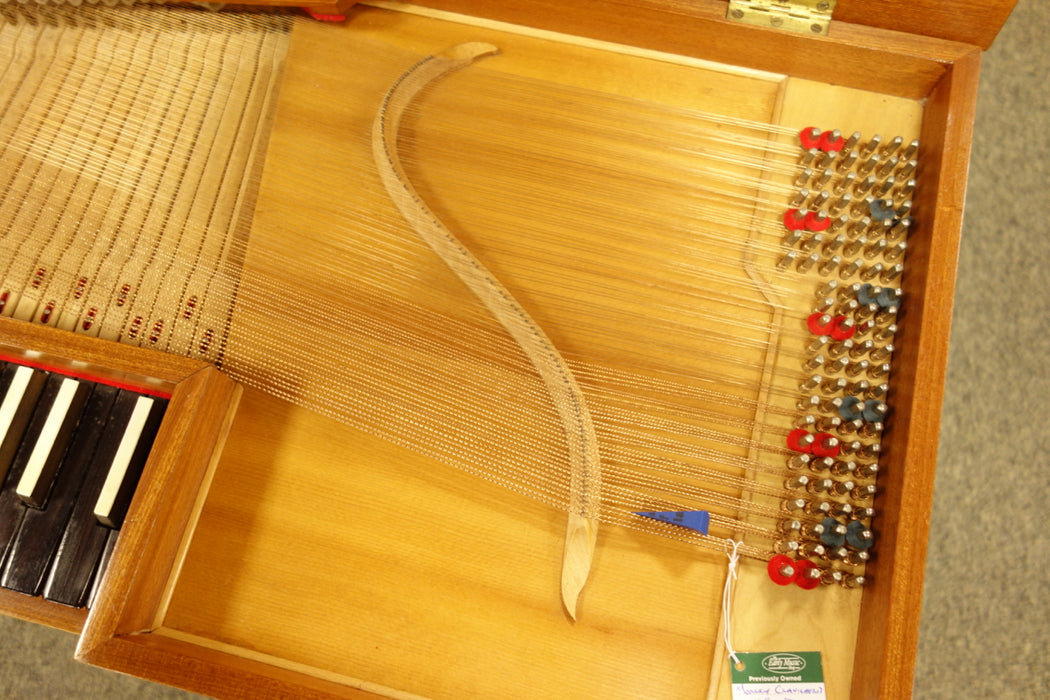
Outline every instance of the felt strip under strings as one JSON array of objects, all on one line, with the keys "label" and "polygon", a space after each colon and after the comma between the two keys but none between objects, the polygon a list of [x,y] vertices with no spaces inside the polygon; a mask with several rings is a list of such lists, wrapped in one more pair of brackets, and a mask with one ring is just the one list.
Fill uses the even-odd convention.
[{"label": "felt strip under strings", "polygon": [[[358,178],[348,183],[306,157],[290,164],[303,188],[271,196],[292,199],[326,191],[312,206],[337,210],[344,224],[331,229],[251,217],[292,20],[280,14],[213,14],[187,9],[136,7],[86,11],[21,9],[1,25],[0,132],[0,270],[3,314],[214,361],[234,378],[559,508],[580,508],[563,427],[549,391],[524,350],[403,220],[384,188],[372,157],[372,122],[391,85],[423,57],[377,42],[363,42],[340,80],[353,87],[335,158]],[[516,297],[561,354],[590,407],[601,460],[601,500],[588,516],[721,550],[727,539],[746,533],[740,555],[768,559],[779,539],[780,509],[751,495],[787,498],[782,472],[794,398],[806,374],[797,357],[784,358],[783,342],[803,343],[809,308],[793,302],[813,292],[777,269],[785,229],[777,222],[794,190],[800,151],[784,128],[471,68],[437,84],[407,108],[397,146],[407,175],[436,214]],[[709,510],[710,535],[636,515],[637,511]],[[305,100],[299,118],[329,127]]]}]

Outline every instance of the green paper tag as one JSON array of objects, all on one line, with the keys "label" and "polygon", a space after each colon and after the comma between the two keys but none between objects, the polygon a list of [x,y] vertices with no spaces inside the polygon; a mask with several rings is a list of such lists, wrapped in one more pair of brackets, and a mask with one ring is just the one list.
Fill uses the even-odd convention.
[{"label": "green paper tag", "polygon": [[737,656],[744,666],[741,671],[730,658],[733,700],[741,700],[753,698],[775,698],[781,700],[807,700],[826,698],[820,652],[769,652],[741,653],[737,652]]}]

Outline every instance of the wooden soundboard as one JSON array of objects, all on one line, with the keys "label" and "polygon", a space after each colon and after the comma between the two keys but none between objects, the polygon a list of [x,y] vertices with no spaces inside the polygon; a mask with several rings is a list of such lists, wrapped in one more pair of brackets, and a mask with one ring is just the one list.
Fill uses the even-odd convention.
[{"label": "wooden soundboard", "polygon": [[[76,656],[87,663],[221,697],[684,697],[728,698],[728,670],[718,626],[726,558],[679,542],[615,528],[604,529],[579,622],[569,621],[557,597],[564,514],[347,426],[248,389],[231,418],[238,391],[198,365],[142,359],[139,349],[102,350],[33,327],[4,323],[5,343],[75,359],[84,351],[116,356],[114,366],[178,384],[165,426],[95,606],[87,616],[2,596],[6,611],[82,633]],[[644,84],[652,99],[676,100],[683,84],[710,84],[758,118],[907,134],[922,139],[922,173],[915,206],[923,214],[909,240],[907,272],[901,284],[907,299],[893,358],[893,422],[883,441],[878,554],[869,588],[838,592],[816,607],[772,586],[759,563],[742,563],[734,639],[737,649],[822,651],[829,698],[910,697],[958,243],[980,56],[1013,4],[1004,2],[949,13],[968,29],[954,41],[901,31],[896,2],[872,3],[883,30],[861,24],[857,3],[844,1],[828,37],[802,36],[727,21],[725,2],[605,1],[577,7],[570,3],[432,0],[420,4],[470,17],[427,16],[393,7],[336,7],[347,15],[343,23],[299,22],[293,32],[254,227],[341,226],[339,209],[325,204],[351,194],[355,173],[341,171],[337,157],[346,119],[356,40],[378,40],[424,55],[468,39],[498,42],[509,73],[631,91]],[[331,192],[302,192],[291,164],[307,162],[334,174]]]}]

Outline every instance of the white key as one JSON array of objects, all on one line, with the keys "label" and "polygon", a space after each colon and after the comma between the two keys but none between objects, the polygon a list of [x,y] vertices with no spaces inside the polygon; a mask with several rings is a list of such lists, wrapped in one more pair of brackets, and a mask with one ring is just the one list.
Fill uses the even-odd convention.
[{"label": "white key", "polygon": [[118,494],[154,403],[152,398],[143,396],[138,398],[101,490],[94,509],[94,513],[99,522],[108,527],[117,527],[112,518],[112,511]]},{"label": "white key", "polygon": [[17,495],[28,505],[41,509],[48,495],[56,472],[59,467],[69,440],[89,391],[89,387],[72,378],[65,378],[57,393],[16,488]]},{"label": "white key", "polygon": [[19,366],[16,371],[0,405],[0,482],[5,477],[15,453],[22,438],[22,434],[29,419],[32,407],[35,403],[46,378],[44,374],[25,366]]}]

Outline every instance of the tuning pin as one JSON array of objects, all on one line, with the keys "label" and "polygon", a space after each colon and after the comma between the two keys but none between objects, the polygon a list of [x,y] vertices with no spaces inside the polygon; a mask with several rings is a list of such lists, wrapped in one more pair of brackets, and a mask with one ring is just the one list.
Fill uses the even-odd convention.
[{"label": "tuning pin", "polygon": [[874,399],[881,399],[886,396],[888,389],[888,384],[884,382],[877,385],[871,385],[865,393],[866,397]]},{"label": "tuning pin", "polygon": [[860,269],[862,265],[861,261],[858,258],[842,266],[839,272],[839,278],[844,280],[857,273]]},{"label": "tuning pin", "polygon": [[859,197],[865,195],[874,188],[878,181],[876,177],[871,174],[863,179],[857,179],[853,188],[853,193],[855,197]]},{"label": "tuning pin", "polygon": [[794,471],[800,470],[810,463],[812,457],[807,454],[802,453],[793,455],[787,459],[787,468]]},{"label": "tuning pin", "polygon": [[872,531],[864,526],[862,522],[858,520],[854,520],[847,526],[846,541],[849,546],[854,549],[860,551],[866,550],[870,548],[874,542],[874,535]]},{"label": "tuning pin", "polygon": [[839,482],[834,480],[827,491],[833,496],[837,497],[842,496],[850,492],[855,486],[854,482],[849,480]]},{"label": "tuning pin", "polygon": [[830,512],[832,508],[832,503],[825,501],[807,501],[803,509],[804,512],[810,515],[821,517],[826,517]]},{"label": "tuning pin", "polygon": [[815,147],[802,152],[799,161],[799,165],[806,167],[812,166],[820,155],[821,151]]},{"label": "tuning pin", "polygon": [[846,375],[851,378],[856,377],[866,371],[869,371],[870,363],[867,359],[863,359],[853,362],[851,362],[846,366],[845,371]]},{"label": "tuning pin", "polygon": [[816,428],[823,432],[831,432],[837,430],[842,421],[841,417],[835,416],[823,416],[816,420]]},{"label": "tuning pin", "polygon": [[838,281],[834,280],[828,280],[821,284],[815,292],[815,297],[819,299],[830,295],[838,289],[839,285]]},{"label": "tuning pin", "polygon": [[[848,152],[844,151],[847,154],[841,159],[837,165],[837,169],[840,173],[844,173],[852,169],[859,157],[859,152],[856,150],[849,150]],[[853,173],[847,173],[848,175]]]},{"label": "tuning pin", "polygon": [[840,453],[850,455],[857,453],[864,445],[858,440],[848,441],[842,440],[841,444]]},{"label": "tuning pin", "polygon": [[798,256],[797,252],[793,250],[789,250],[777,264],[777,270],[785,270],[794,263]]},{"label": "tuning pin", "polygon": [[847,381],[843,378],[837,378],[829,377],[820,382],[820,392],[826,395],[833,395],[844,391]]},{"label": "tuning pin", "polygon": [[[780,554],[796,554],[798,549],[798,542],[793,540],[778,540],[774,542],[774,551]],[[788,577],[793,576],[793,567],[786,565],[784,575]]]},{"label": "tuning pin", "polygon": [[[833,475],[841,477],[851,475],[856,472],[859,468],[855,462],[851,461],[836,461],[829,470]],[[858,420],[857,422],[863,422]]]},{"label": "tuning pin", "polygon": [[[848,191],[856,186],[856,174],[852,172],[847,172],[843,178],[832,185],[832,190],[833,194],[840,195]],[[851,153],[851,157],[855,162],[856,158],[855,152]]]},{"label": "tuning pin", "polygon": [[883,254],[888,246],[888,241],[884,238],[876,238],[875,240],[871,240],[863,249],[863,255],[865,258],[870,260]]},{"label": "tuning pin", "polygon": [[792,499],[785,499],[781,505],[781,509],[788,512],[804,510],[809,503],[803,498],[794,498]]},{"label": "tuning pin", "polygon": [[888,196],[897,184],[896,178],[892,175],[879,182],[873,187],[872,192],[876,197],[884,197]]},{"label": "tuning pin", "polygon": [[886,158],[884,155],[884,160],[877,166],[875,172],[878,177],[885,178],[890,175],[899,164],[899,160],[897,157],[893,156]]},{"label": "tuning pin", "polygon": [[863,500],[871,498],[875,495],[876,489],[875,484],[868,484],[866,485],[861,485],[854,487],[850,493],[851,497],[855,500]]},{"label": "tuning pin", "polygon": [[868,370],[868,377],[875,379],[882,378],[888,376],[891,368],[890,363],[883,363],[872,365]]},{"label": "tuning pin", "polygon": [[804,537],[815,538],[819,538],[825,529],[823,523],[815,523],[807,521],[807,522],[802,523],[801,534]]},{"label": "tuning pin", "polygon": [[862,155],[863,161],[858,164],[857,169],[857,173],[862,176],[875,171],[880,161],[878,154],[873,153],[870,155]]},{"label": "tuning pin", "polygon": [[848,359],[844,357],[838,357],[825,364],[826,371],[833,374],[842,371],[848,364]]},{"label": "tuning pin", "polygon": [[848,353],[853,348],[853,341],[850,339],[846,339],[830,344],[827,349],[827,353],[829,357],[836,359]]},{"label": "tuning pin", "polygon": [[[796,267],[797,271],[801,273],[806,272],[814,266],[820,259],[819,253],[812,253],[811,255],[799,261]],[[822,239],[822,234],[814,234],[814,238],[820,236]]]},{"label": "tuning pin", "polygon": [[842,249],[843,255],[848,256],[853,256],[859,253],[864,246],[867,245],[868,241],[867,236],[862,235],[854,239],[846,242]]},{"label": "tuning pin", "polygon": [[840,303],[837,308],[837,311],[839,315],[849,316],[857,311],[860,306],[859,302],[855,299],[851,299]]},{"label": "tuning pin", "polygon": [[800,531],[802,526],[802,522],[796,519],[789,520],[782,520],[778,522],[777,529],[781,532],[789,535]]},{"label": "tuning pin", "polygon": [[829,511],[829,515],[836,518],[848,518],[852,516],[853,512],[853,506],[849,503],[839,503],[835,502]]},{"label": "tuning pin", "polygon": [[891,323],[881,327],[875,327],[872,331],[872,337],[876,342],[892,340],[898,329],[896,323]]},{"label": "tuning pin", "polygon": [[870,552],[866,550],[856,551],[851,551],[847,550],[848,554],[843,559],[844,562],[852,566],[859,566],[864,565],[869,562],[871,557]]},{"label": "tuning pin", "polygon": [[835,300],[833,296],[829,296],[816,302],[813,307],[814,313],[820,313],[822,314],[827,312],[833,308],[835,304]]},{"label": "tuning pin", "polygon": [[871,444],[861,445],[863,446],[854,452],[859,457],[865,459],[878,459],[881,453],[881,448],[880,443],[876,442]]},{"label": "tuning pin", "polygon": [[788,232],[782,240],[782,245],[789,248],[798,245],[802,239],[803,231],[800,229],[795,229]]},{"label": "tuning pin", "polygon": [[[816,374],[808,377],[799,384],[799,390],[805,392],[809,392],[819,386],[822,380],[822,375]],[[795,426],[798,427],[806,427],[804,426]]]},{"label": "tuning pin", "polygon": [[832,202],[829,207],[829,212],[834,215],[838,215],[842,210],[851,206],[852,202],[852,195],[847,192],[843,193]]},{"label": "tuning pin", "polygon": [[871,353],[875,348],[875,343],[870,338],[859,342],[855,342],[853,346],[850,350],[849,354],[852,359],[859,359]]},{"label": "tuning pin", "polygon": [[876,348],[870,352],[870,358],[874,361],[878,362],[886,360],[889,360],[895,348],[892,343],[881,347]]},{"label": "tuning pin", "polygon": [[861,437],[870,439],[879,437],[883,430],[883,422],[868,422],[858,431]]},{"label": "tuning pin", "polygon": [[877,261],[877,263],[862,269],[859,274],[860,278],[865,281],[869,282],[880,276],[884,269],[883,263]]},{"label": "tuning pin", "polygon": [[[842,264],[842,258],[838,255],[834,255],[824,259],[818,264],[818,272],[822,275],[829,275]],[[833,239],[837,244],[840,239],[844,241],[845,237],[841,234],[834,239]],[[827,254],[827,246],[825,246],[825,254]]]},{"label": "tuning pin", "polygon": [[879,150],[879,152],[885,157],[895,153],[903,146],[903,139],[901,136],[897,136],[883,144]]},{"label": "tuning pin", "polygon": [[872,136],[868,142],[861,147],[861,155],[866,157],[868,155],[876,151],[881,143],[882,139],[880,135],[877,134]]},{"label": "tuning pin", "polygon": [[867,582],[866,578],[862,575],[857,575],[846,573],[843,577],[841,584],[845,587],[850,589],[857,588],[864,586]]},{"label": "tuning pin", "polygon": [[884,259],[888,262],[893,262],[899,260],[903,255],[906,249],[907,245],[906,241],[901,241],[891,246],[888,246],[884,253]]},{"label": "tuning pin", "polygon": [[799,555],[803,557],[823,557],[826,553],[826,549],[821,543],[811,541],[799,543]]},{"label": "tuning pin", "polygon": [[825,359],[823,355],[818,354],[806,360],[803,364],[804,368],[809,371],[814,371],[820,368],[825,363]]},{"label": "tuning pin", "polygon": [[815,459],[809,463],[809,471],[815,474],[819,474],[827,471],[834,463],[834,459],[827,457]]},{"label": "tuning pin", "polygon": [[791,490],[794,490],[804,488],[809,484],[809,477],[805,475],[797,475],[784,481],[784,488]]},{"label": "tuning pin", "polygon": [[850,551],[847,547],[841,546],[829,550],[826,557],[831,560],[836,560],[845,561]]},{"label": "tuning pin", "polygon": [[854,506],[851,518],[858,520],[870,520],[874,517],[875,513],[873,508],[869,506],[867,507]]},{"label": "tuning pin", "polygon": [[890,219],[892,225],[886,235],[891,241],[906,240],[910,232],[913,220],[909,217],[895,219]]},{"label": "tuning pin", "polygon": [[863,465],[857,466],[853,473],[859,478],[874,478],[878,471],[878,463],[872,463]]},{"label": "tuning pin", "polygon": [[835,482],[831,479],[824,478],[826,479],[818,479],[809,481],[805,486],[808,492],[815,494],[826,492],[831,488]]},{"label": "tuning pin", "polygon": [[825,413],[838,413],[842,404],[842,398],[838,397],[828,398],[820,399],[817,407],[820,412]]},{"label": "tuning pin", "polygon": [[799,400],[796,405],[797,409],[802,412],[818,410],[819,409],[820,397],[813,395],[814,396],[804,397]]}]

